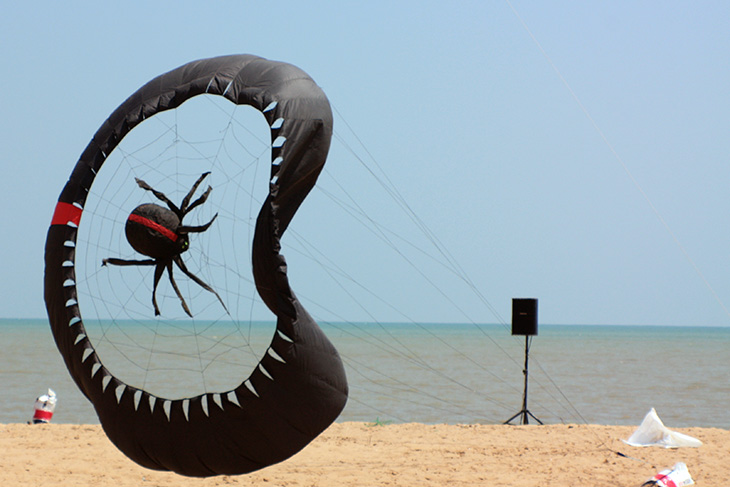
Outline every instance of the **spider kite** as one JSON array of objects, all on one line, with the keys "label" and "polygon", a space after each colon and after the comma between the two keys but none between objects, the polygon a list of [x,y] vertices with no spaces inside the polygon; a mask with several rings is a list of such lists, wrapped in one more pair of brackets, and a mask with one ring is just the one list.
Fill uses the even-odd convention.
[{"label": "spider kite", "polygon": [[125,232],[127,240],[136,251],[151,258],[144,260],[128,260],[116,258],[103,259],[102,266],[109,264],[123,266],[137,265],[142,266],[155,266],[152,300],[155,316],[161,315],[156,300],[156,290],[164,270],[167,269],[169,279],[187,315],[193,317],[173,277],[173,262],[190,278],[206,290],[214,294],[228,312],[225,305],[215,290],[188,270],[180,255],[189,248],[189,234],[205,232],[216,218],[217,214],[207,224],[199,226],[187,226],[182,224],[183,218],[192,210],[206,201],[212,189],[210,185],[198,199],[190,204],[190,200],[200,184],[210,172],[206,172],[200,176],[183,200],[179,208],[162,193],[154,189],[141,179],[134,179],[142,189],[152,192],[156,197],[167,205],[169,209],[153,203],[143,204],[134,209],[126,221]]}]

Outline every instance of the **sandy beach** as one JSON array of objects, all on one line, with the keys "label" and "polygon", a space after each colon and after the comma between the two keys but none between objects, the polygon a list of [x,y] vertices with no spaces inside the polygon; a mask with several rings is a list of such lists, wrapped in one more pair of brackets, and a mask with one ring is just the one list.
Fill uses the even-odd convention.
[{"label": "sandy beach", "polygon": [[46,425],[9,424],[0,426],[0,485],[7,486],[199,486],[246,485],[297,486],[418,486],[428,485],[491,486],[639,486],[654,474],[679,462],[686,463],[697,486],[719,486],[730,481],[730,431],[716,428],[685,428],[676,430],[700,439],[702,447],[674,449],[631,447],[621,442],[636,429],[632,426],[564,425],[540,426],[385,424],[336,423],[301,452],[285,462],[245,476],[198,479],[183,477],[172,473],[147,470],[131,462],[109,442],[99,425],[50,424]]}]

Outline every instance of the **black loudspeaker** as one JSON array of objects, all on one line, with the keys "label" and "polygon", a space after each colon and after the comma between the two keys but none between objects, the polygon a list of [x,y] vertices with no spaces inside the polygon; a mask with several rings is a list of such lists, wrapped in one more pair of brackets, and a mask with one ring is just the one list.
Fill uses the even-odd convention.
[{"label": "black loudspeaker", "polygon": [[529,336],[534,336],[538,335],[537,306],[537,299],[531,298],[514,298],[512,301],[512,335]]}]

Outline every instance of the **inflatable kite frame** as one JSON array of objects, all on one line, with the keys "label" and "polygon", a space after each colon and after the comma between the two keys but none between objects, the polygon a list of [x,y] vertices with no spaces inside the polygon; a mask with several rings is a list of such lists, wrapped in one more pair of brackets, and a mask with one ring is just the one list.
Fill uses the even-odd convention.
[{"label": "inflatable kite frame", "polygon": [[[144,467],[198,477],[247,473],[287,459],[309,443],[336,419],[346,403],[348,390],[344,367],[337,351],[297,299],[289,285],[285,259],[280,253],[280,240],[299,206],[312,188],[327,158],[332,134],[332,112],[326,96],[307,74],[291,65],[248,55],[234,55],[195,61],[157,77],[135,92],[104,122],[82,154],[58,200],[46,240],[44,295],[51,327],[58,348],[75,383],[94,406],[106,435],[124,454]],[[278,319],[272,342],[252,374],[234,390],[175,400],[161,398],[120,381],[105,368],[86,334],[78,303],[74,262],[77,233],[88,191],[108,155],[136,125],[160,112],[176,108],[192,97],[203,94],[221,95],[236,104],[247,104],[261,111],[271,128],[272,160],[269,194],[258,215],[252,249],[253,271],[258,293]]]}]

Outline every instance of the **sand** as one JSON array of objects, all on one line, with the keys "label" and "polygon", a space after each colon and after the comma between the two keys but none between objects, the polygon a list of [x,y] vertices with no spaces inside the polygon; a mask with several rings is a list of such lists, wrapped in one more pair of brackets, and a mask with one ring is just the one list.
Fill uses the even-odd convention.
[{"label": "sand", "polygon": [[[667,449],[630,447],[619,440],[629,437],[636,427],[584,425],[513,426],[495,425],[452,425],[339,423],[332,426],[299,454],[278,465],[244,476],[223,476],[201,479],[183,477],[172,473],[147,470],[130,461],[110,443],[98,425],[75,425],[59,424],[37,425],[14,424],[0,425],[0,486],[228,486],[232,485],[303,486],[529,486],[588,486],[597,487],[638,486],[659,471],[680,462],[686,463],[697,486],[726,486],[730,480],[730,430],[704,428],[675,429],[699,439],[705,444],[698,448]],[[619,456],[618,451],[632,458]]]}]

